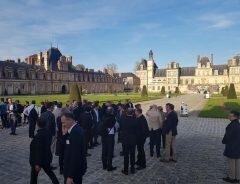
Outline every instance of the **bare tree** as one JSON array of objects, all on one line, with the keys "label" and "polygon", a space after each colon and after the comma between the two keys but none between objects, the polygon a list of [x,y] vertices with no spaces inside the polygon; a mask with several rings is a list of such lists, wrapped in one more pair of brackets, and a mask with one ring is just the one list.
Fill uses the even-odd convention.
[{"label": "bare tree", "polygon": [[135,64],[134,68],[134,72],[136,72],[137,71],[139,66],[141,62],[139,61],[138,60]]},{"label": "bare tree", "polygon": [[79,71],[85,70],[85,66],[83,64],[79,64],[75,66],[76,70],[81,70]]},{"label": "bare tree", "polygon": [[113,73],[116,73],[117,71],[117,65],[113,63],[111,64],[107,64],[106,67],[107,70]]}]

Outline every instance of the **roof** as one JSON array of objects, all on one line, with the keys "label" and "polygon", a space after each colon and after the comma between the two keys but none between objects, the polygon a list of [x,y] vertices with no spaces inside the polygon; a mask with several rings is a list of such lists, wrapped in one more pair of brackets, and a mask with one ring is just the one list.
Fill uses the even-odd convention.
[{"label": "roof", "polygon": [[58,70],[57,63],[60,58],[62,55],[58,48],[52,47],[49,49],[48,48],[48,52],[47,50],[49,56],[48,60],[50,68],[52,69],[50,70]]},{"label": "roof", "polygon": [[142,58],[140,61],[140,62],[137,67],[137,70],[140,70],[140,65],[143,65],[143,68],[144,70],[147,69],[147,60]]},{"label": "roof", "polygon": [[218,70],[219,75],[222,75],[224,71],[224,69],[228,69],[228,65],[213,65],[213,70]]},{"label": "roof", "polygon": [[166,77],[166,69],[156,69],[155,73],[155,77]]},{"label": "roof", "polygon": [[238,66],[240,63],[240,54],[239,54],[235,56],[234,57],[235,60],[236,58],[236,62]]},{"label": "roof", "polygon": [[207,57],[202,57],[200,60],[201,65],[205,65],[206,66],[208,62],[210,62],[209,58]]},{"label": "roof", "polygon": [[195,74],[195,67],[181,67],[180,70],[180,76],[194,76]]},{"label": "roof", "polygon": [[38,69],[45,70],[44,67],[36,65],[31,65],[23,62],[19,63],[6,61],[0,61],[0,66],[3,67],[10,67],[14,69],[22,68],[27,69],[36,69],[34,70]]},{"label": "roof", "polygon": [[129,72],[127,73],[115,73],[116,76],[120,77],[125,78],[129,77],[138,78],[134,73]]}]

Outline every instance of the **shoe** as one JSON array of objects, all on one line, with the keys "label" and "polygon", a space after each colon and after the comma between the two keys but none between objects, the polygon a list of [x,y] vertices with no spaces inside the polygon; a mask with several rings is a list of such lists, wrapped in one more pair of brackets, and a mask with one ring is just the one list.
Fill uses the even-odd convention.
[{"label": "shoe", "polygon": [[88,149],[94,149],[94,147],[93,146],[89,146]]},{"label": "shoe", "polygon": [[142,170],[146,168],[147,167],[144,167],[140,166],[135,169],[137,170]]},{"label": "shoe", "polygon": [[240,181],[240,180],[236,179],[234,179],[234,183],[239,183]]},{"label": "shoe", "polygon": [[113,167],[106,169],[109,171],[113,171],[117,169],[117,167]]},{"label": "shoe", "polygon": [[160,162],[167,163],[171,162],[169,160],[161,159]]},{"label": "shoe", "polygon": [[177,163],[177,160],[171,159],[168,160],[171,162]]},{"label": "shoe", "polygon": [[103,170],[106,170],[108,168],[104,166],[103,165]]},{"label": "shoe", "polygon": [[153,153],[150,153],[150,156],[153,157]]},{"label": "shoe", "polygon": [[121,171],[124,175],[128,175],[128,171],[123,170]]},{"label": "shoe", "polygon": [[230,177],[224,177],[226,178],[222,178],[225,182],[234,183],[235,183],[237,182],[233,179],[228,178]]},{"label": "shoe", "polygon": [[131,174],[135,174],[135,168],[134,168],[132,169],[131,170]]},{"label": "shoe", "polygon": [[159,154],[158,153],[157,158],[160,158],[162,156]]},{"label": "shoe", "polygon": [[91,154],[87,153],[86,155],[87,157],[91,156]]}]

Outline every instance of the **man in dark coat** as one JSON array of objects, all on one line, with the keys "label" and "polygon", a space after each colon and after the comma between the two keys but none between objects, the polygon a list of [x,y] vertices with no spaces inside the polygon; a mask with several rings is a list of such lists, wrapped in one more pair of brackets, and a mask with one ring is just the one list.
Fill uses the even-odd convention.
[{"label": "man in dark coat", "polygon": [[[45,111],[42,115],[41,113],[40,119],[45,122],[46,122],[46,130],[50,133],[51,137],[50,136],[51,144],[51,150],[53,155],[55,152],[55,147],[57,139],[56,138],[56,128],[57,128],[54,114],[52,112],[54,108],[54,106],[52,102],[48,102],[46,105],[47,109],[47,111]],[[56,169],[58,167],[52,166],[51,167],[52,169]]]},{"label": "man in dark coat", "polygon": [[46,105],[47,109],[44,113],[41,114],[40,118],[41,120],[46,122],[46,129],[48,130],[52,137],[56,135],[56,128],[55,117],[52,112],[54,108],[54,107],[52,102],[48,102]]},{"label": "man in dark coat", "polygon": [[135,158],[136,140],[136,135],[137,125],[136,118],[133,117],[134,110],[132,108],[128,108],[126,114],[126,116],[122,118],[120,122],[120,126],[119,130],[121,133],[121,141],[123,145],[124,163],[124,168],[122,171],[123,174],[128,175],[129,162],[129,158],[130,156],[131,173],[134,174],[135,172]]},{"label": "man in dark coat", "polygon": [[[169,103],[169,104],[166,105],[167,116],[165,122],[164,121],[163,134],[167,135],[166,136],[166,143],[165,158],[160,160],[162,162],[177,162],[176,157],[176,138],[177,132],[178,118],[177,114],[174,110],[174,105]],[[172,148],[172,156],[170,159],[170,154]]]},{"label": "man in dark coat", "polygon": [[93,108],[91,112],[93,120],[93,131],[92,129],[93,133],[93,137],[94,141],[93,139],[94,146],[95,146],[99,145],[98,140],[97,142],[98,136],[97,127],[99,126],[100,118],[99,105],[96,101],[93,105]]},{"label": "man in dark coat", "polygon": [[82,177],[85,173],[87,168],[86,151],[86,148],[84,138],[84,133],[82,129],[78,123],[74,120],[74,115],[71,113],[63,113],[61,117],[62,126],[63,130],[63,134],[66,136],[66,140],[64,156],[64,174],[65,184],[82,184]]},{"label": "man in dark coat", "polygon": [[84,112],[80,114],[78,121],[78,122],[82,129],[83,129],[85,138],[83,139],[85,140],[86,152],[87,156],[91,156],[91,155],[87,153],[88,148],[92,148],[89,145],[91,136],[91,132],[93,123],[93,121],[91,113],[91,107],[87,106],[86,105]]},{"label": "man in dark coat", "polygon": [[31,174],[31,184],[37,184],[37,178],[39,173],[41,169],[42,168],[52,181],[53,184],[59,184],[59,182],[54,173],[51,169],[50,164],[52,162],[51,143],[49,136],[50,137],[51,137],[50,133],[46,129],[46,122],[39,119],[37,123],[39,128],[30,145],[30,156]]},{"label": "man in dark coat", "polygon": [[146,118],[144,116],[142,113],[142,109],[137,108],[136,110],[135,108],[135,113],[137,121],[137,133],[136,131],[137,139],[137,149],[138,151],[137,160],[136,164],[139,166],[135,169],[140,170],[146,168],[146,159],[145,155],[144,146],[146,139],[149,135],[149,130]]},{"label": "man in dark coat", "polygon": [[101,122],[101,128],[100,132],[102,137],[102,162],[104,171],[106,169],[109,171],[117,170],[115,169],[117,168],[112,166],[112,161],[114,150],[114,136],[116,131],[115,126],[116,120],[113,114],[113,109],[112,107],[108,107],[105,113]]},{"label": "man in dark coat", "polygon": [[16,134],[16,130],[18,115],[18,110],[16,104],[14,103],[13,102],[11,98],[9,98],[8,101],[7,108],[8,116],[8,120],[11,128],[11,132],[10,135],[18,135]]},{"label": "man in dark coat", "polygon": [[239,112],[235,111],[231,111],[229,115],[230,124],[226,127],[226,131],[224,137],[222,141],[223,144],[225,144],[224,156],[227,157],[227,163],[228,167],[227,172],[227,177],[222,179],[224,180],[224,181],[232,183],[239,183],[240,177],[240,129],[239,116]]}]

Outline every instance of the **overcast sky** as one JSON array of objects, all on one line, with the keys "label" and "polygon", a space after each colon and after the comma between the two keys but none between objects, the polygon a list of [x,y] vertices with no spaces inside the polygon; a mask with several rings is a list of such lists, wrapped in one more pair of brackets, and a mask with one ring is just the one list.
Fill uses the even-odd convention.
[{"label": "overcast sky", "polygon": [[196,66],[196,60],[198,53],[202,56],[210,56],[213,52],[216,64],[227,63],[227,60],[240,52],[240,0],[128,0],[15,0],[0,0],[0,59],[15,59],[19,57],[23,59],[27,56],[40,51],[48,49],[51,43],[59,48],[63,55],[72,55],[74,64],[84,64],[87,68],[102,69],[106,64],[113,63],[117,64],[119,72],[133,71],[134,66],[137,61],[142,58],[148,58],[148,53],[151,48],[154,53],[154,57],[156,62],[159,67],[166,67],[168,62],[173,61],[179,62],[181,66]]}]

